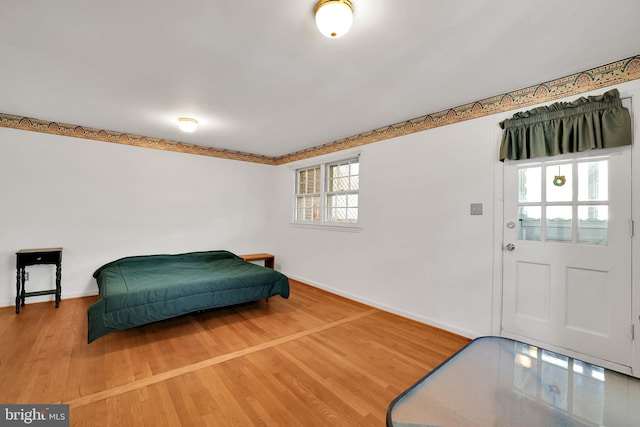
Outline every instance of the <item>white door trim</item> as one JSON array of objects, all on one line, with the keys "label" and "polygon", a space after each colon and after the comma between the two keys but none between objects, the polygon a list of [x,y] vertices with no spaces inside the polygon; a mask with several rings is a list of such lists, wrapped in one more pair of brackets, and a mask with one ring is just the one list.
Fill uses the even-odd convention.
[{"label": "white door trim", "polygon": [[494,128],[494,146],[495,148],[494,157],[496,161],[494,168],[494,235],[493,274],[491,334],[495,336],[501,336],[502,317],[503,295],[502,282],[503,284],[504,228],[504,163],[498,161],[502,132],[498,124],[501,121],[511,116],[510,114],[496,120]]},{"label": "white door trim", "polygon": [[632,136],[634,145],[632,151],[632,219],[635,226],[634,236],[632,240],[632,316],[633,326],[635,330],[635,339],[632,345],[632,375],[640,378],[640,276],[638,266],[640,266],[640,240],[638,236],[640,235],[640,218],[637,213],[640,213],[640,172],[640,150],[636,144],[640,144],[640,87],[636,86],[636,89],[624,92],[620,91],[623,98],[631,97],[631,104]]}]

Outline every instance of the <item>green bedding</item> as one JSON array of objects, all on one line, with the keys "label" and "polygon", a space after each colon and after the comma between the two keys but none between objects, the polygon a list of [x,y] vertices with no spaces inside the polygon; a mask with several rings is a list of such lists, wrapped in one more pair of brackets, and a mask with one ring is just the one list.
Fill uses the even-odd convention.
[{"label": "green bedding", "polygon": [[210,251],[170,255],[157,255],[126,257],[106,264],[96,270],[93,276],[97,281],[100,299],[88,309],[88,343],[110,332],[129,328],[205,309],[255,301],[277,295],[289,298],[289,283],[287,277],[277,271],[246,262],[229,251]]}]

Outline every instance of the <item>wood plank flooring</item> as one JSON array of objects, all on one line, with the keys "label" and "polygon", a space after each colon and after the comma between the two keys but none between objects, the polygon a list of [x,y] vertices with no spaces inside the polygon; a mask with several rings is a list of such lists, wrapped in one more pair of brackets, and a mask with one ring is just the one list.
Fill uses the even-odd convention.
[{"label": "wood plank flooring", "polygon": [[13,307],[0,308],[0,403],[65,403],[70,405],[70,423],[74,426],[384,426],[387,406],[396,396],[466,344],[468,339],[357,303],[292,280],[289,300],[276,297],[264,301],[194,314],[110,334],[87,345],[87,309],[98,297],[62,300],[59,310],[52,303],[28,303],[17,316]]}]

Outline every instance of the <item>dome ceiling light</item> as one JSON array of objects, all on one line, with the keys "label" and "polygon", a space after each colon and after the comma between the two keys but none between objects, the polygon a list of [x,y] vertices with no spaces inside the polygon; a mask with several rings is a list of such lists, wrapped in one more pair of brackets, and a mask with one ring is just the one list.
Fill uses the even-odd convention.
[{"label": "dome ceiling light", "polygon": [[348,32],[353,22],[353,4],[348,0],[320,0],[315,6],[314,11],[316,24],[320,32],[327,37],[332,38],[339,38]]},{"label": "dome ceiling light", "polygon": [[178,117],[179,126],[182,131],[187,133],[191,133],[195,131],[198,125],[198,121],[196,119],[184,117],[180,117],[179,119]]}]

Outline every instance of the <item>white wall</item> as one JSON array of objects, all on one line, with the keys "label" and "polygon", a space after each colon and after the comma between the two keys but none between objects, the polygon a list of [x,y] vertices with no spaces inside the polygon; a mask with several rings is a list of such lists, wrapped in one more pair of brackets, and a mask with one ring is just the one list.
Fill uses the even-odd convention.
[{"label": "white wall", "polygon": [[[337,293],[435,325],[469,335],[490,329],[491,322],[494,168],[497,156],[495,119],[488,117],[392,139],[361,147],[360,206],[362,231],[358,233],[299,228],[290,226],[294,173],[292,168],[311,163],[319,159],[278,167],[276,187],[279,204],[277,230],[281,237],[277,249],[285,273]],[[482,203],[484,215],[470,216],[470,203]]]},{"label": "white wall", "polygon": [[[361,154],[360,201],[362,230],[358,233],[291,227],[295,168],[317,163],[323,158],[311,159],[278,167],[276,182],[277,213],[274,222],[278,235],[277,252],[283,271],[293,277],[354,299],[470,337],[499,333],[501,297],[502,193],[502,164],[497,161],[500,136],[498,122],[514,114],[509,112],[387,140],[359,148]],[[640,79],[617,86],[624,97],[640,95]],[[483,216],[470,216],[470,203],[483,203]],[[640,109],[636,104],[634,122],[640,122]],[[346,157],[349,153],[337,153],[329,157],[336,159]],[[635,173],[634,189],[640,188],[640,180]],[[583,95],[602,94],[610,87]],[[574,101],[579,96],[571,96],[564,101]],[[636,250],[634,264],[640,261]],[[640,163],[636,153],[634,166]]]},{"label": "white wall", "polygon": [[[183,154],[0,128],[0,306],[15,304],[15,252],[22,248],[63,247],[62,298],[98,294],[92,274],[102,264],[124,256],[157,253],[175,253],[200,250],[227,249],[237,253],[275,251],[268,221],[273,166]],[[27,291],[53,288],[53,266],[36,266],[28,268],[30,275]],[[53,297],[28,297],[27,303]]]}]

